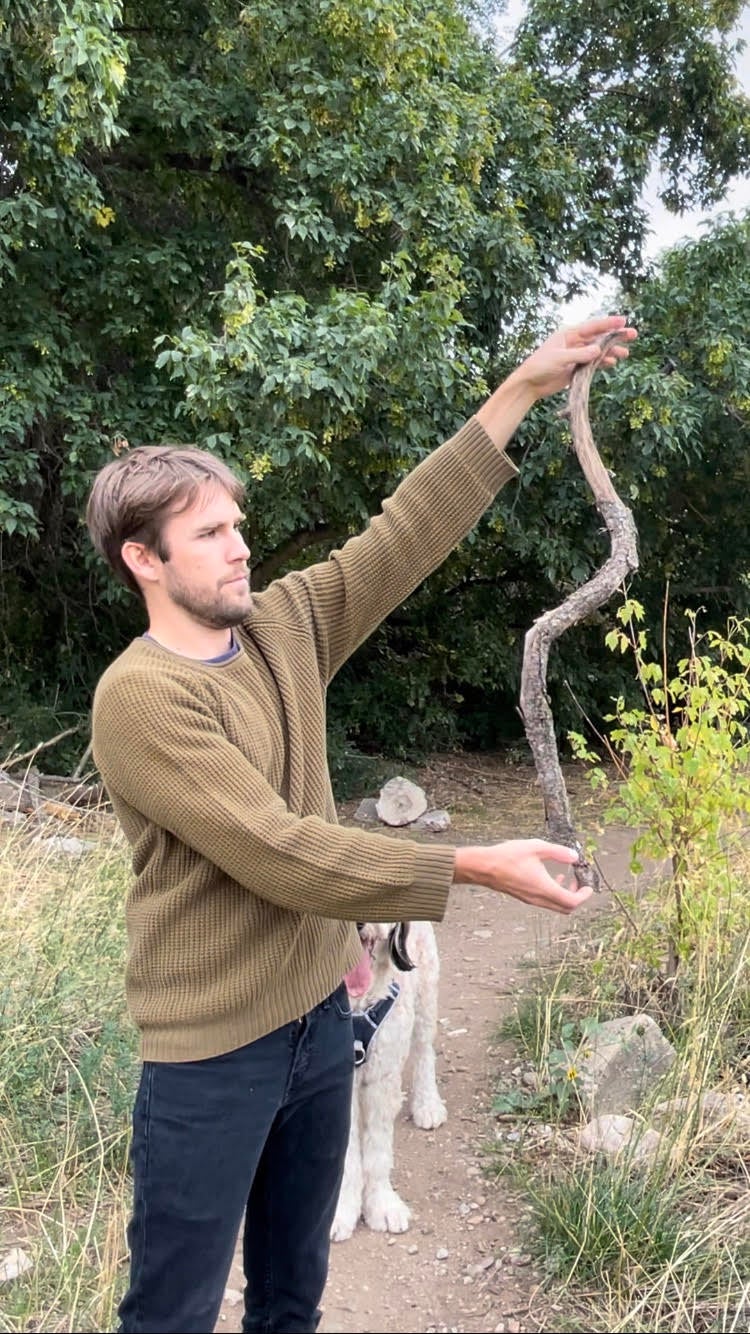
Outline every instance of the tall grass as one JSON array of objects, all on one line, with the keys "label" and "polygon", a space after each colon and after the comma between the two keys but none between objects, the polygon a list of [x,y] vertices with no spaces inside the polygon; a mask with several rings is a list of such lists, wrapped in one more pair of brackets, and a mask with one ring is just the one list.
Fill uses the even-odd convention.
[{"label": "tall grass", "polygon": [[[533,1233],[528,1244],[545,1262],[552,1302],[543,1319],[555,1320],[554,1328],[658,1334],[745,1331],[750,1325],[750,933],[750,857],[736,853],[724,870],[731,897],[690,957],[666,987],[641,946],[662,918],[663,890],[658,882],[629,906],[625,922],[601,914],[595,921],[596,936],[545,977],[543,989],[521,999],[503,1029],[536,1066],[542,1091],[526,1106],[558,1125],[554,1139],[522,1148],[511,1163],[498,1157],[497,1167],[518,1172],[531,1203]],[[674,1043],[677,1059],[639,1111],[644,1129],[651,1125],[663,1135],[655,1158],[647,1167],[626,1153],[611,1161],[588,1155],[578,1145],[578,1102],[560,1100],[550,1076],[550,1055],[566,1029],[635,1009],[649,1011]],[[702,1115],[702,1099],[706,1092],[726,1094],[747,1111],[740,1119]],[[744,901],[745,930],[736,928]],[[569,1313],[563,1321],[552,1312],[562,1306]],[[598,971],[592,966],[604,957],[608,968]],[[507,1093],[498,1102],[503,1110],[509,1105]]]},{"label": "tall grass", "polygon": [[124,848],[102,816],[95,849],[77,859],[49,850],[22,831],[0,832],[0,956],[4,961],[0,986],[0,1259],[18,1246],[32,1263],[30,1269],[0,1286],[0,1330],[90,1331],[112,1329],[119,1270],[125,1259],[124,1215],[129,1116],[136,1076],[135,1035],[125,1013],[123,979],[125,949],[123,915],[127,860]]}]

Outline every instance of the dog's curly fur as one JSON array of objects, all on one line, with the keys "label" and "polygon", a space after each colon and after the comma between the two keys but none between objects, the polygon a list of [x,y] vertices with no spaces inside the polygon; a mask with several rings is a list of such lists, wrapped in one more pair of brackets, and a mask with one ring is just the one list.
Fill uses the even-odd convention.
[{"label": "dog's curly fur", "polygon": [[[366,1061],[355,1070],[351,1129],[341,1191],[331,1234],[333,1241],[342,1241],[352,1236],[360,1217],[373,1230],[397,1233],[408,1230],[411,1210],[392,1187],[394,1124],[403,1100],[402,1076],[408,1059],[411,1055],[408,1107],[415,1125],[432,1130],[444,1122],[448,1113],[437,1089],[434,1045],[437,1022],[439,959],[434,929],[428,921],[405,924],[360,924],[360,935],[372,958],[373,978],[367,994],[351,1002],[353,1010],[364,1010],[387,993],[390,982],[397,979],[401,992],[369,1045]],[[408,932],[408,956],[403,957]]]}]

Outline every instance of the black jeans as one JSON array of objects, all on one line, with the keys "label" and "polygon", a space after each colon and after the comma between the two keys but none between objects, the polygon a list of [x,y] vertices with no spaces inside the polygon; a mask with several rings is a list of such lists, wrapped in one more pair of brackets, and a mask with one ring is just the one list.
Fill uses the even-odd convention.
[{"label": "black jeans", "polygon": [[212,1334],[244,1212],[245,1331],[285,1334],[316,1330],[320,1317],[319,1304],[327,1277],[330,1232],[339,1193],[349,1132],[353,1059],[352,1019],[345,986],[305,1016],[238,1050],[195,1063],[144,1063],[134,1111],[132,1155],[134,1206],[128,1233],[131,1256],[130,1287],[119,1308],[122,1334]]}]

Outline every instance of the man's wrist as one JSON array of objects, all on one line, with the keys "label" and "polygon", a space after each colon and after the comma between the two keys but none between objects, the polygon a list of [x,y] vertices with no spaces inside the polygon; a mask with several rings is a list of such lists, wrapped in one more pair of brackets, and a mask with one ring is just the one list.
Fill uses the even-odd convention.
[{"label": "man's wrist", "polygon": [[517,427],[537,400],[538,394],[530,382],[517,370],[509,375],[479,409],[475,415],[490,438],[499,450],[505,449]]},{"label": "man's wrist", "polygon": [[473,884],[486,885],[481,864],[483,850],[478,847],[456,847],[454,855],[454,861],[453,884]]}]

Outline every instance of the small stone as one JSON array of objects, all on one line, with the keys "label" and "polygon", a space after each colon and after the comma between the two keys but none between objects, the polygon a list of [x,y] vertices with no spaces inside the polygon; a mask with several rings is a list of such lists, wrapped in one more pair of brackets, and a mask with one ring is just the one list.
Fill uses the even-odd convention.
[{"label": "small stone", "polygon": [[372,823],[378,820],[377,804],[375,798],[364,798],[360,803],[353,817],[355,821],[363,823]]},{"label": "small stone", "polygon": [[34,844],[44,852],[57,853],[73,857],[80,857],[96,849],[97,844],[90,840],[84,840],[74,837],[67,837],[56,835],[48,837],[39,836],[33,839]]},{"label": "small stone", "polygon": [[18,1277],[32,1268],[32,1261],[24,1250],[18,1247],[13,1247],[0,1263],[0,1282],[8,1282]]},{"label": "small stone", "polygon": [[438,1260],[446,1260],[449,1256],[449,1252],[447,1248],[441,1247],[436,1251],[435,1258]]},{"label": "small stone", "polygon": [[418,1246],[415,1244],[411,1244],[407,1249],[407,1254],[413,1255],[418,1253]]},{"label": "small stone", "polygon": [[428,810],[423,814],[414,822],[417,827],[436,833],[443,832],[449,828],[451,824],[450,817],[447,811],[443,810]]}]

